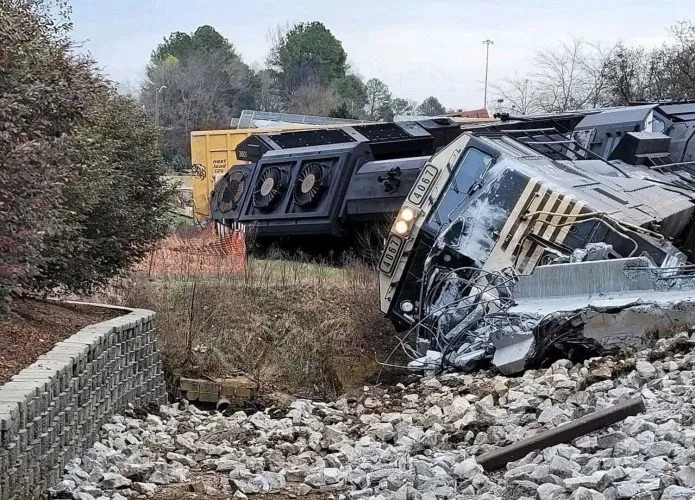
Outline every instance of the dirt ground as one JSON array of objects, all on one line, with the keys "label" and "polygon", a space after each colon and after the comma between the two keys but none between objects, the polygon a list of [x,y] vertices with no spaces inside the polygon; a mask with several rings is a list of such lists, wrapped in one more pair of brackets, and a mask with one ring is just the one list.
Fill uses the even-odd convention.
[{"label": "dirt ground", "polygon": [[118,315],[117,311],[29,299],[12,301],[12,312],[6,316],[0,316],[0,384],[6,382],[10,377],[35,361],[38,357],[51,349],[56,343],[65,339],[87,325],[106,320]]}]

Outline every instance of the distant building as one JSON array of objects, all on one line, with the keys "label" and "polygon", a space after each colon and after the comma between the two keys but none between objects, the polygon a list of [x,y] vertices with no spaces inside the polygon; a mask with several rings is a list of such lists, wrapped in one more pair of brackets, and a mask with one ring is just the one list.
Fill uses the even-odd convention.
[{"label": "distant building", "polygon": [[490,119],[491,117],[487,109],[483,108],[472,110],[459,110],[454,113],[448,114],[446,115],[455,118],[483,118]]},{"label": "distant building", "polygon": [[[469,123],[479,121],[484,122],[493,120],[486,108],[479,108],[481,109],[469,110],[459,110],[455,112],[449,112],[442,115],[439,117],[448,117],[453,119],[458,122]],[[395,115],[394,121],[399,122],[406,121],[431,119],[436,117],[432,116],[410,115]]]}]

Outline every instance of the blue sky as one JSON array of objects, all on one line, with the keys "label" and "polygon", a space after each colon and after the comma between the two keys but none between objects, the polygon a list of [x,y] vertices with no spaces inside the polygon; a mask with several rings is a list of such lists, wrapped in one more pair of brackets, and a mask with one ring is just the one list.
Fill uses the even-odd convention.
[{"label": "blue sky", "polygon": [[324,23],[343,44],[351,64],[365,79],[376,76],[387,82],[395,96],[420,100],[434,94],[448,107],[469,109],[482,106],[484,58],[483,38],[495,40],[490,53],[490,81],[527,70],[535,50],[553,45],[575,34],[589,41],[611,44],[617,41],[648,46],[659,45],[668,38],[668,27],[681,20],[695,20],[695,1],[691,0],[602,0],[562,1],[462,0],[421,1],[361,0],[231,0],[73,0],[74,39],[83,43],[83,50],[89,51],[110,79],[136,87],[142,81],[149,56],[154,47],[172,31],[190,31],[203,24],[210,24],[231,41],[248,64],[262,66],[268,50],[267,32],[281,24],[317,20]]}]

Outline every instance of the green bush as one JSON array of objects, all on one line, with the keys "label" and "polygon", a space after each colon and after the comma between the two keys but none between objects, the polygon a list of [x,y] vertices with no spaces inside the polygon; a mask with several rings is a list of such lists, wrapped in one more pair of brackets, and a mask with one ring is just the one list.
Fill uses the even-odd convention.
[{"label": "green bush", "polygon": [[117,94],[111,85],[99,74],[90,60],[74,55],[68,36],[69,24],[52,19],[53,6],[44,6],[42,0],[6,0],[0,3],[0,172],[0,299],[19,293],[85,292],[104,282],[140,258],[165,232],[165,217],[170,192],[163,179],[165,169],[156,129],[131,99]]}]

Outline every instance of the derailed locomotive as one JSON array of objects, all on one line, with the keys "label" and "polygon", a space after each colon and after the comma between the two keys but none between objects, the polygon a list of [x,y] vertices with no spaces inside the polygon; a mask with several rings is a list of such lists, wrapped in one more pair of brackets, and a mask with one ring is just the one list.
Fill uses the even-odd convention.
[{"label": "derailed locomotive", "polygon": [[[611,343],[592,330],[597,316],[611,309],[645,305],[644,296],[660,306],[654,316],[662,315],[670,296],[661,292],[681,290],[689,306],[668,307],[674,323],[695,321],[695,280],[691,263],[695,261],[695,173],[695,103],[645,105],[573,115],[527,119],[468,130],[426,162],[391,227],[379,266],[382,311],[412,334],[406,347],[415,368],[471,368],[512,347],[512,354],[497,364],[509,373],[548,358],[550,350],[565,342],[571,352],[598,353]],[[534,287],[550,298],[561,295],[556,311],[520,306],[520,297]],[[528,284],[529,274],[552,265],[557,282]],[[579,299],[561,280],[576,279],[576,292],[589,294]],[[601,264],[619,260],[620,270],[611,275]]]},{"label": "derailed locomotive", "polygon": [[447,118],[413,122],[365,124],[335,128],[255,135],[242,142],[236,149],[236,156],[253,162],[235,167],[217,182],[212,197],[211,209],[214,221],[224,226],[244,225],[251,228],[258,240],[272,243],[289,242],[307,251],[344,244],[345,239],[362,229],[382,223],[387,225],[400,207],[406,194],[428,158],[460,134],[460,125]]}]

